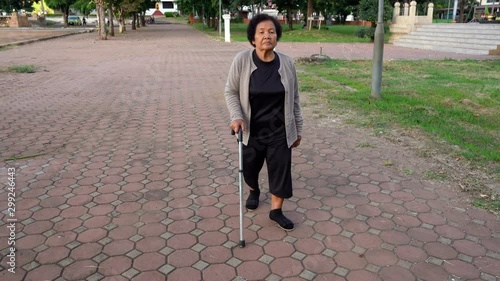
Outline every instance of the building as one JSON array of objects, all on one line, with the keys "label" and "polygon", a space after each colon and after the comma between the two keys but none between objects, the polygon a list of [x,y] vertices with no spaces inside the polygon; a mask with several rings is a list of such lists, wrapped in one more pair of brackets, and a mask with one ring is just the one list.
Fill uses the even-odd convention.
[{"label": "building", "polygon": [[500,13],[500,1],[496,0],[479,0],[479,5],[474,7],[474,16],[477,20],[478,19],[483,17],[486,9],[487,6],[488,8],[488,12],[497,16],[498,17]]},{"label": "building", "polygon": [[162,0],[156,2],[152,1],[150,4],[149,8],[146,12],[146,15],[150,15],[155,14],[155,16],[159,14],[158,12],[161,12],[161,14],[170,13],[178,13],[178,11],[177,0],[172,0],[166,1]]}]

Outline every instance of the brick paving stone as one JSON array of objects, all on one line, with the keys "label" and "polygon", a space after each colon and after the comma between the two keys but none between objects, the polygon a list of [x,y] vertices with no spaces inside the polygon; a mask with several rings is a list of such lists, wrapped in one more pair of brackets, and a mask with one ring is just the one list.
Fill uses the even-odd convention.
[{"label": "brick paving stone", "polygon": [[290,256],[295,252],[294,245],[285,241],[271,241],[264,246],[264,252],[269,255],[277,258]]},{"label": "brick paving stone", "polygon": [[305,254],[318,254],[322,252],[325,248],[322,242],[313,238],[305,238],[297,241],[295,244],[296,249],[300,251]]},{"label": "brick paving stone", "polygon": [[422,227],[418,227],[420,228],[413,228],[408,231],[408,236],[415,240],[421,241],[424,242],[430,242],[437,241],[438,237],[438,235],[432,230],[426,229]]},{"label": "brick paving stone", "polygon": [[66,267],[64,269],[62,276],[65,280],[84,280],[88,277],[95,273],[97,270],[97,263],[94,262],[89,260],[83,260],[81,261],[77,261]]},{"label": "brick paving stone", "polygon": [[243,261],[248,260],[248,261],[253,260],[257,260],[262,256],[264,255],[264,248],[256,244],[250,244],[243,248],[234,248],[233,251],[233,256]]},{"label": "brick paving stone", "polygon": [[431,242],[424,245],[424,248],[429,255],[435,257],[445,260],[450,260],[455,259],[458,255],[458,253],[453,247],[439,243],[435,242]]},{"label": "brick paving stone", "polygon": [[19,250],[28,249],[32,249],[37,247],[41,245],[46,241],[46,237],[42,235],[37,234],[35,235],[27,235],[21,238],[16,240],[16,245],[17,243],[16,249],[21,249]]},{"label": "brick paving stone", "polygon": [[[412,170],[432,169],[431,159],[421,159],[412,151],[347,125],[314,119],[308,102],[304,103],[304,141],[293,153],[294,197],[285,202],[284,211],[297,227],[291,232],[283,232],[268,217],[270,202],[266,168],[262,176],[261,206],[254,212],[246,212],[244,221],[246,248],[239,248],[239,213],[237,189],[237,153],[234,138],[227,133],[228,119],[223,90],[231,60],[238,51],[250,48],[248,43],[224,43],[208,38],[184,24],[157,24],[120,34],[104,42],[95,39],[95,32],[9,48],[0,53],[1,66],[25,63],[26,57],[46,70],[30,74],[29,81],[13,73],[4,73],[0,84],[5,102],[0,105],[4,125],[0,125],[0,157],[44,153],[37,157],[0,163],[0,181],[7,167],[15,166],[17,174],[17,274],[5,275],[7,245],[0,243],[1,263],[0,279],[23,280],[211,280],[448,280],[449,276],[462,280],[494,280],[500,277],[499,216],[471,207],[454,182],[443,183],[426,179],[420,174],[406,175],[394,167],[379,165],[388,158]],[[495,58],[401,48],[389,44],[385,46],[385,59]],[[324,53],[336,58],[372,59],[371,44],[321,44]],[[306,56],[319,47],[317,43],[280,43],[277,48],[293,57]],[[0,216],[0,236],[8,236],[3,212]],[[354,139],[369,139],[373,147],[360,147]],[[1,38],[16,37],[13,31],[0,30]],[[45,56],[32,56],[43,47]],[[7,198],[5,192],[0,192],[0,200]],[[163,48],[144,48],[146,44]],[[27,39],[25,30],[18,35]],[[301,93],[306,102],[309,94]]]},{"label": "brick paving stone", "polygon": [[414,264],[411,269],[411,270],[417,278],[419,278],[425,280],[445,280],[448,278],[448,274],[439,266],[429,263],[428,263],[422,262],[424,263],[420,263]]},{"label": "brick paving stone", "polygon": [[138,274],[131,279],[130,280],[138,281],[145,280],[155,281],[158,280],[165,280],[165,275],[159,272],[155,271],[145,271],[147,272],[142,272]]},{"label": "brick paving stone", "polygon": [[230,266],[225,264],[214,264],[207,267],[207,268],[203,270],[203,280],[211,281],[224,280],[228,280],[232,278],[236,275],[235,272],[236,270]]},{"label": "brick paving stone", "polygon": [[335,255],[334,259],[337,265],[341,267],[345,268],[349,270],[363,269],[367,264],[367,260],[365,259],[363,255],[352,252],[341,252],[336,255]]},{"label": "brick paving stone", "polygon": [[225,243],[227,241],[228,237],[223,233],[216,231],[209,231],[202,234],[198,237],[198,239],[200,243],[208,246],[212,246],[221,245]]},{"label": "brick paving stone", "polygon": [[78,246],[71,251],[70,257],[75,260],[80,260],[91,259],[101,253],[102,249],[103,249],[102,245],[101,245],[97,243],[87,243]]},{"label": "brick paving stone", "polygon": [[346,280],[350,281],[359,280],[374,281],[378,281],[383,280],[375,274],[371,272],[364,270],[355,270],[348,273],[346,277]]},{"label": "brick paving stone", "polygon": [[42,252],[38,253],[37,258],[36,256],[36,261],[41,264],[55,264],[69,255],[70,250],[65,247],[61,246],[57,247],[52,247],[47,249]]},{"label": "brick paving stone", "polygon": [[411,272],[407,269],[397,266],[390,266],[386,267],[383,267],[379,273],[380,278],[385,281],[393,281],[406,280],[410,281],[411,280],[415,280],[415,278]]},{"label": "brick paving stone", "polygon": [[167,263],[173,266],[178,268],[185,267],[190,267],[197,262],[200,258],[199,253],[190,249],[183,249],[181,250],[177,250],[175,251],[167,257]]},{"label": "brick paving stone", "polygon": [[96,242],[105,237],[107,233],[105,229],[101,229],[93,228],[95,229],[90,229],[83,232],[78,235],[78,241],[82,243],[87,243]]},{"label": "brick paving stone", "polygon": [[[246,279],[247,280],[265,280],[267,276],[271,273],[268,265],[258,261],[245,261],[240,264],[236,269],[237,276],[239,276]],[[223,279],[218,279],[221,280]]]},{"label": "brick paving stone", "polygon": [[115,240],[105,245],[102,252],[108,255],[111,256],[123,255],[134,249],[134,244],[132,241],[123,239],[124,240]]},{"label": "brick paving stone", "polygon": [[365,254],[366,259],[372,264],[374,264],[380,266],[386,266],[395,265],[397,262],[397,256],[391,251],[390,251],[383,249],[369,249]]},{"label": "brick paving stone", "polygon": [[118,275],[123,273],[129,269],[132,265],[132,261],[129,257],[123,256],[114,256],[116,257],[111,257],[107,259],[99,264],[98,272],[105,276],[112,275]]},{"label": "brick paving stone", "polygon": [[472,241],[466,240],[455,240],[452,244],[453,247],[458,251],[469,256],[477,257],[485,255],[486,251],[487,250],[483,247]]},{"label": "brick paving stone", "polygon": [[37,221],[33,223],[28,225],[23,228],[23,232],[26,234],[41,234],[48,230],[52,228],[53,224],[52,222],[48,221]]},{"label": "brick paving stone", "polygon": [[127,239],[133,236],[137,233],[137,229],[133,226],[127,225],[122,226],[118,224],[116,220],[113,220],[113,223],[119,225],[108,233],[108,237],[112,239]]},{"label": "brick paving stone", "polygon": [[474,264],[476,265],[476,268],[480,268],[483,272],[490,274],[497,277],[500,276],[500,263],[498,259],[491,258],[486,256],[482,257],[479,257],[474,260]]},{"label": "brick paving stone", "polygon": [[137,242],[136,243],[136,249],[142,252],[151,252],[158,251],[158,249],[162,249],[165,245],[166,247],[166,240],[160,237],[147,237]]},{"label": "brick paving stone", "polygon": [[35,281],[42,280],[54,280],[59,276],[60,276],[62,269],[58,266],[54,264],[49,264],[51,265],[43,265],[32,270],[28,272],[23,280]]},{"label": "brick paving stone", "polygon": [[364,222],[357,219],[347,219],[342,222],[341,225],[343,229],[353,233],[359,233],[366,232],[369,228],[368,224],[367,224]]},{"label": "brick paving stone", "polygon": [[302,272],[304,268],[300,262],[294,259],[287,257],[283,258],[280,258],[276,259],[270,264],[271,272],[279,276],[286,277],[290,277],[297,276]]},{"label": "brick paving stone", "polygon": [[146,271],[155,270],[165,264],[165,256],[162,255],[158,253],[145,253],[141,255],[134,259],[133,263],[133,267],[139,271]]},{"label": "brick paving stone", "polygon": [[83,226],[87,227],[88,228],[101,228],[105,226],[111,222],[111,218],[108,216],[94,216],[84,221]]},{"label": "brick paving stone", "polygon": [[496,238],[483,239],[481,242],[484,247],[489,250],[494,251],[498,253],[500,253],[500,237],[496,237]]},{"label": "brick paving stone", "polygon": [[201,251],[200,254],[201,260],[202,260],[210,264],[215,263],[223,263],[230,259],[231,257],[231,250],[223,246],[210,246]]},{"label": "brick paving stone", "polygon": [[157,236],[161,235],[166,232],[166,226],[160,223],[149,223],[151,224],[146,224],[138,229],[138,234],[145,237],[153,236]]},{"label": "brick paving stone", "polygon": [[[35,251],[29,250],[19,250],[18,248],[17,253],[16,260],[16,264],[19,268],[18,269],[29,263],[30,263],[35,260],[37,254]],[[1,261],[2,261],[2,265],[7,265],[7,261],[8,263],[10,261],[10,257],[6,254],[7,255],[4,255]],[[6,270],[4,270],[0,272],[9,272]],[[8,269],[8,266],[3,267]]]},{"label": "brick paving stone", "polygon": [[178,234],[173,236],[169,239],[167,241],[167,246],[168,246],[174,249],[183,249],[190,248],[196,244],[197,242],[196,237],[192,235],[188,234]]},{"label": "brick paving stone", "polygon": [[367,233],[358,233],[360,234],[355,234],[352,239],[355,245],[362,247],[366,249],[375,248],[379,247],[382,243],[382,240],[377,236],[373,234]]},{"label": "brick paving stone", "polygon": [[396,247],[395,252],[397,256],[401,259],[412,262],[416,263],[417,262],[425,261],[428,257],[424,250],[419,247],[417,247],[409,245],[403,245]]}]

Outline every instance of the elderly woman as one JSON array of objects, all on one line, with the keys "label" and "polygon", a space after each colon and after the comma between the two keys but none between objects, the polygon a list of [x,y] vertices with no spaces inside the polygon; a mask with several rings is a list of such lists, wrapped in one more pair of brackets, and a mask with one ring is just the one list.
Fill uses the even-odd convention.
[{"label": "elderly woman", "polygon": [[254,49],[241,52],[235,56],[229,72],[225,89],[225,97],[229,111],[231,122],[230,127],[235,133],[241,129],[243,133],[243,172],[245,181],[250,190],[245,206],[249,210],[255,210],[259,204],[260,189],[258,179],[265,160],[267,166],[269,181],[269,190],[271,194],[271,209],[269,217],[285,230],[293,230],[294,224],[282,213],[282,206],[285,198],[293,197],[292,186],[291,169],[292,149],[300,144],[303,124],[299,99],[298,84],[295,67],[291,58],[274,50],[282,34],[281,24],[274,18],[265,14],[261,14],[252,18],[247,28],[247,38]]}]

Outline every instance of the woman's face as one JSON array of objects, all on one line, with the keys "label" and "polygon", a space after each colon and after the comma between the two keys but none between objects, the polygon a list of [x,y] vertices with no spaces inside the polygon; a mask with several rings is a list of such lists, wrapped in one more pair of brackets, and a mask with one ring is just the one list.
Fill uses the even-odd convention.
[{"label": "woman's face", "polygon": [[254,39],[252,42],[256,47],[256,49],[264,51],[269,50],[273,50],[277,44],[277,35],[274,23],[270,20],[266,20],[261,22],[257,25],[255,34]]}]

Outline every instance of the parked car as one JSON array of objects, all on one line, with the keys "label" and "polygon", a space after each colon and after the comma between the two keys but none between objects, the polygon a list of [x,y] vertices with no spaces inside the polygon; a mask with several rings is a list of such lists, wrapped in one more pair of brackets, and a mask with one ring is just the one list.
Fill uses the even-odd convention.
[{"label": "parked car", "polygon": [[73,25],[77,26],[78,25],[82,25],[82,19],[81,21],[80,17],[76,16],[69,16],[68,19],[68,23],[69,25]]}]

